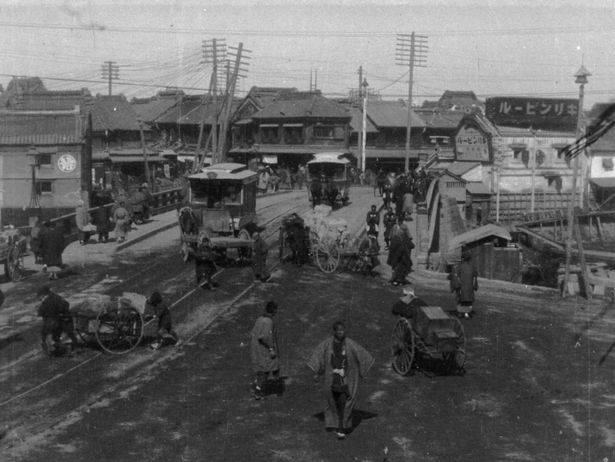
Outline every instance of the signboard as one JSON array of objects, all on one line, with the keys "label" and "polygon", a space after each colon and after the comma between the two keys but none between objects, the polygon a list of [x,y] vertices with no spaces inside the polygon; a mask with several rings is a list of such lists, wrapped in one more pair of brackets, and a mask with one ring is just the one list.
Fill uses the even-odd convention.
[{"label": "signboard", "polygon": [[486,115],[495,125],[525,128],[529,128],[546,130],[576,132],[579,103],[577,99],[562,99],[519,97],[495,97],[486,99]]},{"label": "signboard", "polygon": [[488,162],[490,159],[490,151],[489,140],[486,135],[474,127],[465,125],[467,126],[462,126],[455,137],[455,148],[457,160],[468,161],[473,161]]}]

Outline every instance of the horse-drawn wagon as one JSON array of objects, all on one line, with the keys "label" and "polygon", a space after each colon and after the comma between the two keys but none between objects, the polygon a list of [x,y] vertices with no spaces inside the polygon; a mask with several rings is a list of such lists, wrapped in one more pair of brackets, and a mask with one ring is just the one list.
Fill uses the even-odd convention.
[{"label": "horse-drawn wagon", "polygon": [[209,240],[215,252],[221,256],[226,256],[226,250],[235,248],[242,259],[251,256],[253,242],[252,237],[253,232],[261,229],[256,225],[256,191],[258,174],[248,169],[246,165],[235,163],[221,163],[204,168],[201,172],[188,177],[189,185],[187,203],[179,212],[179,223],[181,234],[181,250],[183,261],[188,261],[198,245],[199,234],[204,234]]},{"label": "horse-drawn wagon", "polygon": [[463,327],[459,319],[449,316],[440,306],[426,306],[422,303],[411,303],[406,311],[398,313],[399,318],[395,325],[392,336],[393,368],[398,374],[407,375],[416,366],[433,369],[446,374],[463,374],[466,355],[466,339]]}]

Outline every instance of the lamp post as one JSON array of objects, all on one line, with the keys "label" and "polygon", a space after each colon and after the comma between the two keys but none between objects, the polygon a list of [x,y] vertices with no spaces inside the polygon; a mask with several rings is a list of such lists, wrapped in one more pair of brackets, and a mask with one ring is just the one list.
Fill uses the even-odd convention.
[{"label": "lamp post", "polygon": [[[564,284],[564,289],[561,296],[565,296],[567,290],[567,286],[570,270],[570,264],[572,247],[574,218],[574,207],[577,183],[578,170],[579,166],[579,154],[573,159],[573,171],[571,193],[568,203],[567,212],[567,229],[566,252]],[[588,81],[587,77],[591,75],[583,65],[575,74],[575,83],[579,84],[579,99],[577,117],[576,134],[577,138],[581,136],[581,128],[583,104],[584,92],[584,86]]]},{"label": "lamp post", "polygon": [[366,165],[366,114],[367,102],[368,84],[366,79],[364,79],[361,85],[363,90],[363,100],[362,123],[361,148],[361,169],[364,173]]}]

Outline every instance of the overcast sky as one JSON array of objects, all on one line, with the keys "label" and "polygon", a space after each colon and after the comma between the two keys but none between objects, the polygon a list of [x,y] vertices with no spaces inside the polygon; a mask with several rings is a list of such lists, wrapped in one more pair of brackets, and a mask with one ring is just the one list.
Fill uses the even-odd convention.
[{"label": "overcast sky", "polygon": [[241,96],[253,85],[287,87],[309,90],[311,72],[316,75],[318,88],[327,96],[344,96],[358,85],[358,68],[362,65],[370,89],[389,99],[408,97],[408,67],[395,64],[397,34],[416,33],[427,37],[426,67],[414,68],[414,104],[421,104],[424,99],[437,99],[444,90],[472,90],[480,97],[511,95],[577,98],[578,89],[573,76],[582,63],[592,74],[586,87],[585,107],[615,98],[615,0],[451,0],[409,1],[313,0],[295,1],[217,0],[213,1],[131,0],[14,1],[0,0],[0,83],[6,86],[12,75],[41,76],[49,89],[77,89],[87,86],[92,93],[107,93],[107,84],[101,78],[102,62],[112,60],[119,65],[119,79],[113,89],[129,97],[150,95],[167,86],[185,87],[187,93],[199,93],[208,88],[212,65],[202,64],[201,41],[215,38],[235,47],[240,43],[252,53],[246,76],[237,86]]}]

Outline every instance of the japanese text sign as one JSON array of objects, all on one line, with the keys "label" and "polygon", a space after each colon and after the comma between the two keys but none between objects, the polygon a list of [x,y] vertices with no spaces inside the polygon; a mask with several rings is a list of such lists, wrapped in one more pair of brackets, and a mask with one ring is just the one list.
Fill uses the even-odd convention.
[{"label": "japanese text sign", "polygon": [[462,126],[455,137],[455,147],[457,160],[465,160],[486,161],[490,161],[490,149],[488,137],[477,129],[471,126]]},{"label": "japanese text sign", "polygon": [[486,99],[486,115],[495,125],[558,131],[576,131],[579,103],[577,99],[563,99],[516,97],[496,97]]}]

